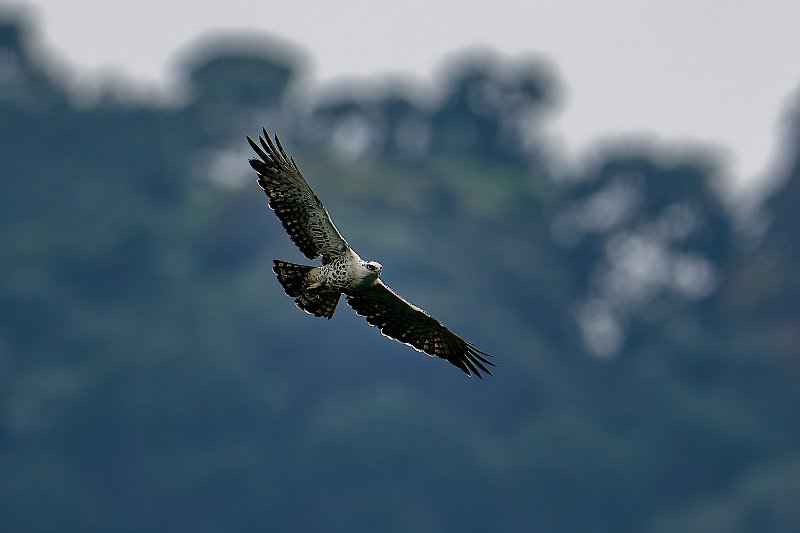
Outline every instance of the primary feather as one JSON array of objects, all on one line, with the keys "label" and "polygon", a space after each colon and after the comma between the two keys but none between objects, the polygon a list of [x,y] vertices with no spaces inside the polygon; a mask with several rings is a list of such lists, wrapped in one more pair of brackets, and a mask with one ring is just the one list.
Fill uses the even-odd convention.
[{"label": "primary feather", "polygon": [[[258,174],[258,184],[268,196],[270,205],[293,241],[307,258],[312,259],[322,256],[325,263],[329,262],[334,257],[341,256],[349,246],[336,228],[324,206],[310,187],[293,161],[286,157],[284,150],[275,147],[265,129],[264,136],[259,136],[260,146],[248,136],[248,141],[260,158],[250,160],[250,165]],[[280,142],[276,135],[276,142]]]}]

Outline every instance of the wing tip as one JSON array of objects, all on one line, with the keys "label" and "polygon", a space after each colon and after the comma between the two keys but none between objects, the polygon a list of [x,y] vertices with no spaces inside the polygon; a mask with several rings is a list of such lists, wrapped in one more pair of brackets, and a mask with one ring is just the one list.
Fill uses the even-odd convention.
[{"label": "wing tip", "polygon": [[[479,349],[471,343],[464,341],[466,346],[463,352],[458,354],[458,359],[454,360],[448,359],[448,361],[460,368],[469,376],[473,374],[482,380],[484,379],[482,372],[489,376],[493,376],[492,371],[487,367],[497,367],[497,365],[485,357],[493,357],[493,356]],[[468,368],[472,372],[467,371]]]},{"label": "wing tip", "polygon": [[262,128],[262,134],[258,136],[258,143],[249,136],[245,136],[249,144],[266,166],[267,169],[277,164],[288,166],[295,170],[298,170],[296,163],[289,157],[283,147],[277,133],[274,137],[275,139],[274,143],[266,128]]},{"label": "wing tip", "polygon": [[[264,165],[268,165],[271,160],[268,154],[248,135],[246,138],[249,144],[259,157]],[[252,167],[252,162],[256,159],[250,159]]]},{"label": "wing tip", "polygon": [[260,159],[252,158],[248,160],[251,167],[255,171],[259,174],[259,181],[261,181],[263,174],[268,171],[269,166]]}]

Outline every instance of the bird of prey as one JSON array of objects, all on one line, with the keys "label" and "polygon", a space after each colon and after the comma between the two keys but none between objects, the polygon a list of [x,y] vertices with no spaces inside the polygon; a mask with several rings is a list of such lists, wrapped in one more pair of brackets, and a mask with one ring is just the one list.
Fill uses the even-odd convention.
[{"label": "bird of prey", "polygon": [[430,356],[440,357],[459,368],[469,376],[475,375],[482,379],[481,372],[492,375],[487,366],[496,366],[486,358],[491,356],[453,333],[438,320],[400,296],[381,281],[382,264],[372,261],[365,261],[354,251],[335,226],[327,210],[306,181],[293,159],[287,156],[276,134],[274,143],[265,129],[258,143],[248,136],[247,141],[259,157],[248,160],[258,176],[257,182],[269,198],[269,206],[275,213],[292,240],[309,260],[322,257],[322,266],[301,265],[275,260],[273,270],[287,295],[294,298],[297,306],[304,311],[318,317],[332,318],[342,293],[346,296],[347,303],[372,326],[377,327],[383,335],[408,345]]}]

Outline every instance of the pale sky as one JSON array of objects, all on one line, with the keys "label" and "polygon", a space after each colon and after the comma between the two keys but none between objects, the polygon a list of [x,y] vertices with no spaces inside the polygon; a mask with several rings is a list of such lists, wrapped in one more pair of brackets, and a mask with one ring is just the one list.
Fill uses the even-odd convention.
[{"label": "pale sky", "polygon": [[701,141],[720,147],[731,155],[730,170],[742,183],[755,184],[774,161],[782,131],[780,119],[800,85],[800,2],[794,0],[731,1],[727,0],[529,0],[494,0],[477,2],[421,0],[386,1],[240,0],[37,0],[5,2],[0,5],[34,6],[39,32],[48,50],[84,76],[113,72],[166,88],[177,57],[201,36],[219,32],[264,32],[298,48],[310,61],[310,73],[315,84],[351,77],[374,79],[385,73],[407,73],[426,81],[434,79],[443,58],[468,46],[483,45],[516,59],[531,54],[547,57],[557,68],[565,95],[561,110],[554,115],[550,130],[572,158],[586,155],[600,140],[643,133],[668,141]]}]

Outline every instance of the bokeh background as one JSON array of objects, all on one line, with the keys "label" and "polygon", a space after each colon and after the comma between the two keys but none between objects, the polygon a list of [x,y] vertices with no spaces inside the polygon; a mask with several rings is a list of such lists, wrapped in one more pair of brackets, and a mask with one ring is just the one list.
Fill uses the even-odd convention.
[{"label": "bokeh background", "polygon": [[[554,60],[473,49],[451,55],[427,84],[397,76],[311,84],[301,43],[278,40],[267,32],[303,21],[263,18],[263,36],[207,38],[190,46],[174,66],[175,93],[148,92],[123,75],[76,81],[71,67],[44,49],[32,10],[2,9],[0,21],[0,530],[10,532],[219,531],[784,532],[800,532],[800,364],[800,94],[786,89],[775,160],[743,189],[723,149],[686,139],[675,143],[645,134],[599,143],[581,157],[566,157],[545,126],[570,91]],[[254,182],[244,138],[264,126],[276,130],[359,254],[384,263],[384,281],[496,357],[496,375],[482,382],[380,336],[343,304],[330,322],[297,311],[270,272],[271,259],[301,260]],[[777,61],[800,67],[789,48]],[[86,13],[87,31],[103,22]],[[746,106],[730,104],[731,117]]]}]

